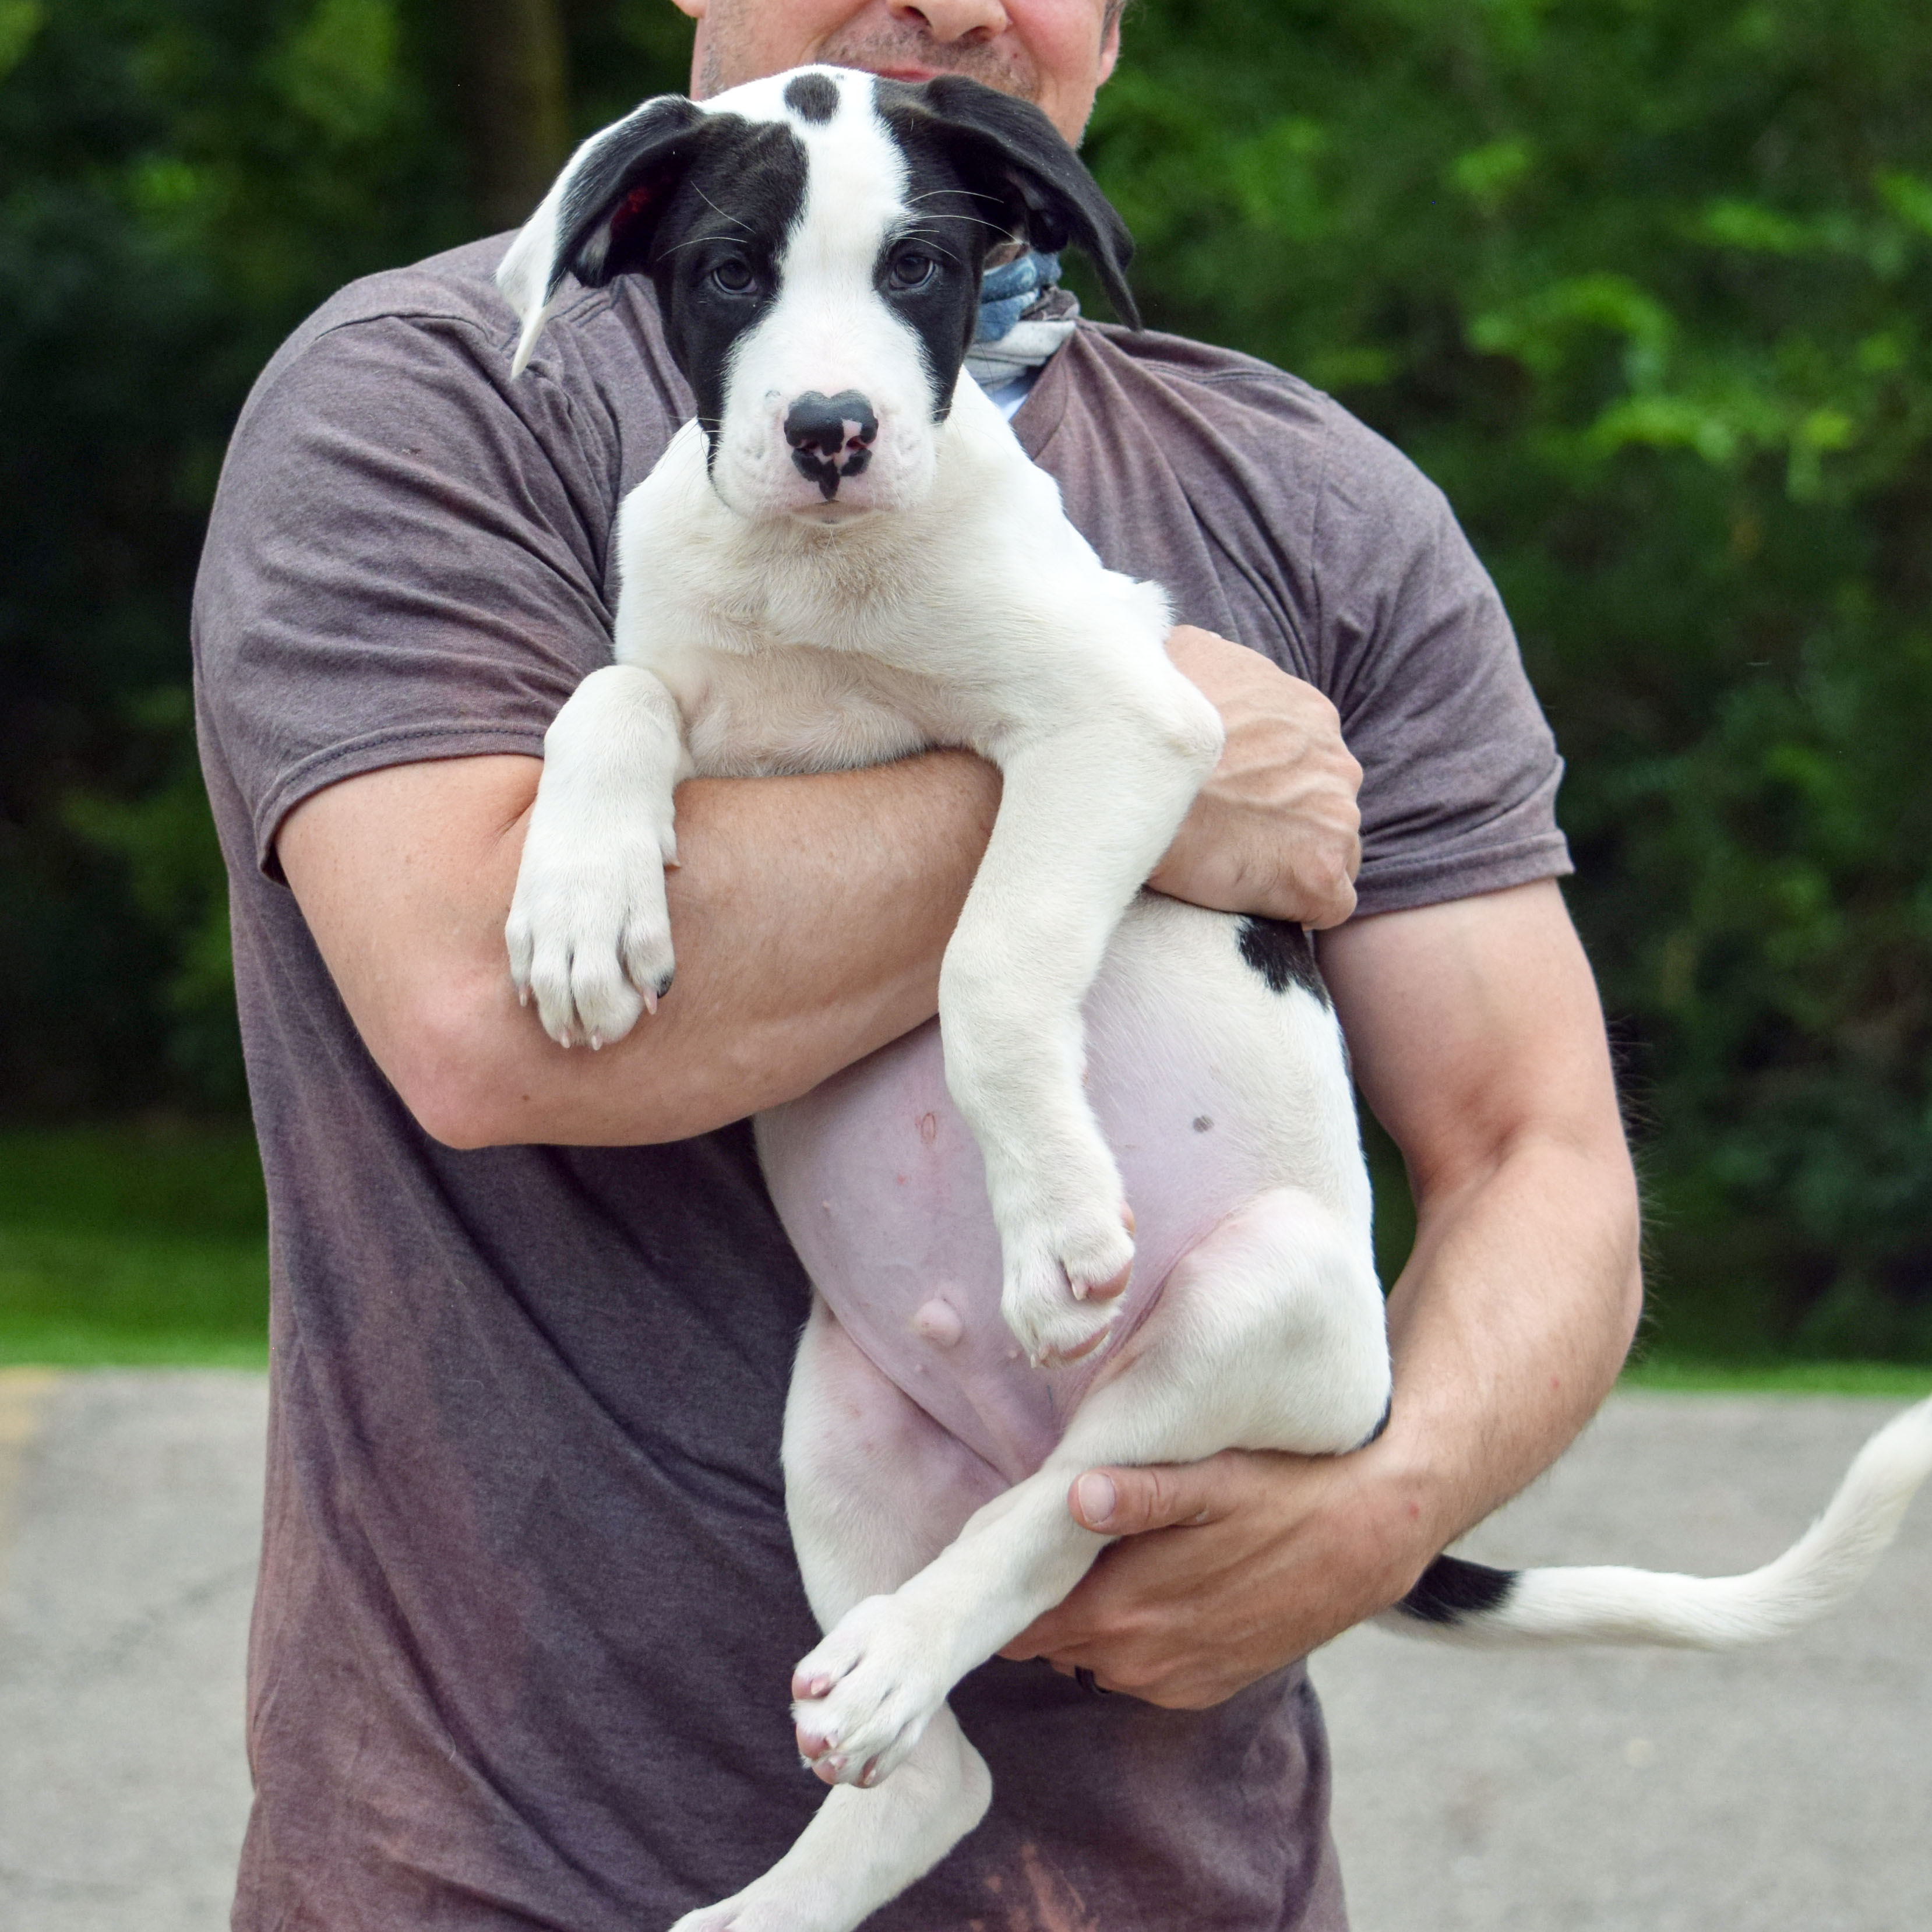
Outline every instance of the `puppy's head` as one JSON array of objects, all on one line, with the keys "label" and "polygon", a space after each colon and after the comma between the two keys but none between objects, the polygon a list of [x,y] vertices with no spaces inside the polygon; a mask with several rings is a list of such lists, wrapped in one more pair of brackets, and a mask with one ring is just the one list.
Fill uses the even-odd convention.
[{"label": "puppy's head", "polygon": [[633,272],[653,279],[671,352],[692,387],[710,443],[712,481],[726,503],[746,517],[800,516],[830,522],[867,511],[910,507],[932,487],[938,438],[976,326],[982,262],[994,241],[1018,236],[1046,250],[1077,244],[1092,255],[1114,307],[1135,327],[1139,320],[1124,276],[1132,240],[1076,156],[1040,110],[967,80],[949,76],[916,86],[819,67],[752,82],[700,105],[675,95],[652,100],[580,148],[506,254],[496,280],[524,324],[514,367],[526,364],[568,274],[592,286]]}]

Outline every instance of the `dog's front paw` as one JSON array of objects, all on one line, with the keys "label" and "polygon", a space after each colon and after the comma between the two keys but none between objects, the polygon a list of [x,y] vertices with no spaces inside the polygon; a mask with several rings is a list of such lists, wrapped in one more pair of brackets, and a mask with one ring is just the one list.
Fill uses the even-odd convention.
[{"label": "dog's front paw", "polygon": [[533,996],[545,1031],[560,1044],[600,1046],[624,1037],[645,1011],[652,1011],[673,981],[674,963],[664,888],[664,843],[650,828],[610,829],[602,837],[576,842],[533,821],[526,847],[506,933],[513,981],[525,1004]]},{"label": "dog's front paw", "polygon": [[895,1597],[874,1597],[856,1604],[798,1666],[793,1680],[796,1741],[802,1756],[824,1782],[871,1786],[890,1774],[916,1746],[952,1687],[938,1670],[935,1643]]}]

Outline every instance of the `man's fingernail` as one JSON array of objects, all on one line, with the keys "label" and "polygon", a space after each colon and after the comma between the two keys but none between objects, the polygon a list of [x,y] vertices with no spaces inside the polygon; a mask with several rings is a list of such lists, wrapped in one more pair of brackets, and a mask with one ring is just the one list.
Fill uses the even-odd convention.
[{"label": "man's fingernail", "polygon": [[1117,1504],[1117,1492],[1112,1479],[1103,1474],[1089,1473],[1079,1479],[1076,1490],[1082,1519],[1090,1528],[1104,1527],[1111,1520]]}]

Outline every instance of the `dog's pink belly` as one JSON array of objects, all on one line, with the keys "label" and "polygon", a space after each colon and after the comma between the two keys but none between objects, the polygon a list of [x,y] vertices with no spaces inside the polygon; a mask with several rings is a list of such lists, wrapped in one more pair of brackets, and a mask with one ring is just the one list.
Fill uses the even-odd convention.
[{"label": "dog's pink belly", "polygon": [[1108,1047],[1133,1030],[1092,1024],[1102,1016],[1090,1009],[1088,1095],[1121,1167],[1136,1223],[1134,1270],[1108,1342],[1092,1355],[1060,1369],[1036,1370],[1026,1359],[1000,1316],[1001,1261],[978,1148],[946,1090],[936,1021],[870,1057],[796,1102],[760,1117],[759,1143],[773,1201],[812,1280],[851,1337],[886,1376],[1012,1482],[1034,1472],[1054,1446],[1082,1394],[1152,1306],[1174,1262],[1264,1184],[1227,1089],[1203,1058],[1170,1050],[1154,1066],[1144,1052]]}]

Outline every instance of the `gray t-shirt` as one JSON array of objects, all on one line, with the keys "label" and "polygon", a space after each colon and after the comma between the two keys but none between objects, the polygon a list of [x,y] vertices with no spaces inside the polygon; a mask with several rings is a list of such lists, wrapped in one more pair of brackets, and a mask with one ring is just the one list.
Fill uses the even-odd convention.
[{"label": "gray t-shirt", "polygon": [[[294,335],[256,385],[230,450],[197,589],[194,645],[206,772],[231,872],[238,993],[272,1208],[272,1387],[266,1543],[250,1652],[248,1728],[256,1791],[234,1922],[238,1928],[536,1928],[645,1932],[744,1884],[789,1846],[820,1794],[796,1760],[785,1699],[789,1669],[814,1639],[785,1532],[778,1450],[783,1394],[808,1288],[770,1210],[743,1125],[668,1147],[449,1150],[420,1131],[364,1049],[274,860],[275,832],[292,806],[328,783],[391,764],[496,752],[540,754],[544,727],[582,676],[610,657],[614,509],[692,410],[642,284],[580,296],[553,320],[531,371],[510,381],[513,322],[490,282],[502,238],[346,289]],[[1108,564],[1164,583],[1183,617],[1243,640],[1331,694],[1365,774],[1364,914],[1438,901],[1567,871],[1552,806],[1561,769],[1495,594],[1437,491],[1396,452],[1304,384],[1246,358],[1171,338],[1085,326],[1041,376],[1014,424]],[[1090,1694],[1038,1664],[991,1664],[962,1687],[956,1707],[994,1772],[993,1813],[952,1856],[873,1922],[880,1932],[1105,1927],[1108,1932],[1340,1932],[1344,1913],[1326,1825],[1328,1760],[1318,1711],[1298,1668],[1201,1714]]]}]

